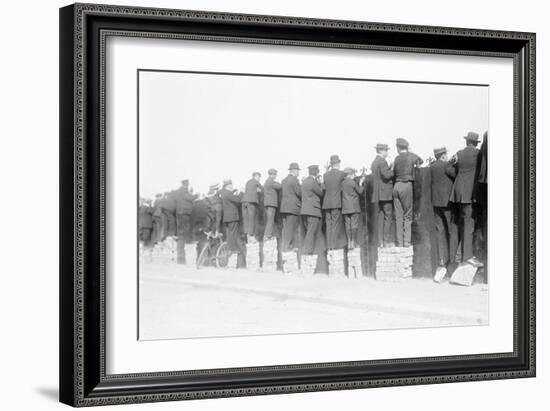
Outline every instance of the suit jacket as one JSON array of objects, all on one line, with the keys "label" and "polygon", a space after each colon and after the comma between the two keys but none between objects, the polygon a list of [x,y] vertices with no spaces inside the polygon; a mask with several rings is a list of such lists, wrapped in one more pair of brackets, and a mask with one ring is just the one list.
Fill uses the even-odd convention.
[{"label": "suit jacket", "polygon": [[281,189],[282,194],[281,209],[280,208],[281,213],[293,214],[294,215],[299,215],[301,210],[301,188],[299,183],[298,178],[292,175],[289,175],[283,179],[281,183],[282,188]]},{"label": "suit jacket", "polygon": [[335,169],[331,169],[323,175],[323,180],[325,191],[322,208],[326,210],[327,209],[342,209],[342,183],[345,178],[345,173],[341,170]]},{"label": "suit jacket", "polygon": [[152,228],[153,224],[152,215],[153,217],[153,208],[149,206],[145,205],[143,205],[139,207],[139,227],[142,228]]},{"label": "suit jacket", "polygon": [[162,205],[163,201],[162,198],[155,199],[155,200],[153,204],[153,216],[156,217],[161,217],[162,215]]},{"label": "suit jacket", "polygon": [[437,160],[430,165],[431,185],[431,199],[433,207],[447,207],[448,205],[456,172],[454,168],[448,161]]},{"label": "suit jacket", "polygon": [[301,210],[301,215],[312,216],[322,218],[321,205],[321,200],[323,197],[323,190],[321,185],[314,177],[310,175],[303,182],[301,188],[301,197],[302,201]]},{"label": "suit jacket", "polygon": [[474,187],[477,179],[477,168],[479,149],[471,146],[468,146],[457,153],[457,161],[455,165],[457,175],[453,185],[450,197],[451,202],[467,204],[472,203]]},{"label": "suit jacket", "polygon": [[175,210],[177,214],[191,214],[193,207],[193,201],[199,196],[191,194],[187,188],[180,187],[180,188],[174,191],[173,195],[175,203]]},{"label": "suit jacket", "polygon": [[176,210],[175,191],[170,191],[161,201],[161,205],[162,209],[167,211],[169,213],[174,213]]},{"label": "suit jacket", "polygon": [[281,191],[282,185],[269,176],[264,185],[264,206],[279,207],[279,192]]},{"label": "suit jacket", "polygon": [[259,202],[259,194],[262,188],[261,184],[255,179],[251,179],[247,181],[245,186],[245,190],[243,198],[243,202],[255,203],[258,204]]},{"label": "suit jacket", "polygon": [[415,177],[415,170],[416,166],[420,165],[424,162],[419,156],[413,153],[409,152],[400,152],[394,161],[394,175],[395,181],[399,181],[404,182],[414,181]]},{"label": "suit jacket", "polygon": [[393,200],[393,184],[392,182],[393,172],[388,165],[386,160],[382,156],[377,155],[371,166],[373,190],[371,202],[376,203],[380,201],[389,201]]},{"label": "suit jacket", "polygon": [[205,224],[206,229],[213,231],[220,231],[220,227],[222,215],[222,203],[218,193],[213,195],[205,198],[205,204],[207,208],[206,213],[205,220]]},{"label": "suit jacket", "polygon": [[359,213],[361,212],[360,203],[360,196],[364,191],[364,187],[359,185],[359,183],[355,179],[347,178],[342,182],[342,214],[348,214]]},{"label": "suit jacket", "polygon": [[222,203],[223,223],[235,222],[240,221],[240,217],[239,210],[241,203],[241,195],[237,195],[232,191],[225,188],[220,190],[219,195]]}]

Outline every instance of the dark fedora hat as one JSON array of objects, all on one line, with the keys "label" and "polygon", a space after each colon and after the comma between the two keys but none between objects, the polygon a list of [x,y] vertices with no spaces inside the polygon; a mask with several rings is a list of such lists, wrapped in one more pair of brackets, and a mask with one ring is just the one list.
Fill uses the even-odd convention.
[{"label": "dark fedora hat", "polygon": [[330,158],[330,163],[333,164],[340,163],[341,161],[338,155],[331,155]]},{"label": "dark fedora hat", "polygon": [[379,143],[374,147],[377,150],[389,150],[389,146],[387,144],[383,144]]},{"label": "dark fedora hat", "polygon": [[475,132],[471,131],[469,131],[465,137],[464,135],[464,139],[468,140],[467,141],[477,142],[481,141],[479,139],[479,134]]},{"label": "dark fedora hat", "polygon": [[295,169],[296,170],[301,170],[298,164],[299,163],[293,162],[289,164],[289,170]]},{"label": "dark fedora hat", "polygon": [[439,147],[441,148],[436,148],[433,150],[434,154],[434,156],[437,156],[441,154],[447,153],[447,151],[446,147]]},{"label": "dark fedora hat", "polygon": [[409,146],[409,144],[407,140],[403,138],[397,138],[396,141],[396,146],[400,148],[408,148]]},{"label": "dark fedora hat", "polygon": [[307,167],[309,172],[309,174],[318,174],[320,170],[318,165],[311,165]]}]

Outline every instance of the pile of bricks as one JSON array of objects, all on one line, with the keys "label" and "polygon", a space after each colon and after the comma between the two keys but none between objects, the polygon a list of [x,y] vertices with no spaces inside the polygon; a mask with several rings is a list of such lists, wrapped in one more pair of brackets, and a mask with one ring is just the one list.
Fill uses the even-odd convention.
[{"label": "pile of bricks", "polygon": [[177,243],[175,239],[171,237],[167,237],[164,241],[156,243],[151,253],[151,258],[156,262],[168,263],[171,262],[176,262],[177,248]]},{"label": "pile of bricks", "polygon": [[300,269],[298,259],[298,255],[296,251],[287,251],[289,252],[285,252],[282,254],[283,264],[283,272],[286,274],[300,273]]},{"label": "pile of bricks", "polygon": [[233,252],[228,258],[228,261],[227,268],[237,268],[238,260],[238,253]]},{"label": "pile of bricks", "polygon": [[249,241],[246,245],[246,265],[248,269],[258,270],[260,267],[260,244],[256,241]]},{"label": "pile of bricks", "polygon": [[185,260],[185,264],[188,266],[195,266],[198,257],[197,254],[197,244],[195,243],[191,243],[189,244],[185,244],[184,246]]},{"label": "pile of bricks", "polygon": [[263,241],[263,253],[262,270],[264,271],[273,272],[277,270],[278,253],[277,248],[277,240],[274,238]]},{"label": "pile of bricks", "polygon": [[317,255],[303,255],[301,259],[301,269],[303,274],[308,275],[313,275],[315,272],[316,267],[317,263]]},{"label": "pile of bricks", "polygon": [[362,249],[358,248],[348,250],[347,254],[348,266],[348,276],[351,278],[360,278],[362,275],[361,254],[361,250]]},{"label": "pile of bricks", "polygon": [[384,281],[398,281],[402,279],[412,277],[413,251],[413,246],[409,247],[398,247],[378,248],[378,259],[376,265],[376,279]]},{"label": "pile of bricks", "polygon": [[344,249],[336,249],[334,250],[329,250],[327,254],[328,266],[329,272],[329,276],[345,276],[345,258]]}]

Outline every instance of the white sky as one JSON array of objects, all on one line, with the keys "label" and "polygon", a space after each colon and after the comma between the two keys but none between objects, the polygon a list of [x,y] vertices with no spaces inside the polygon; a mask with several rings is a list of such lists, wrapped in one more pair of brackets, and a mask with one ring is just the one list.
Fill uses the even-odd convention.
[{"label": "white sky", "polygon": [[463,136],[469,131],[478,132],[481,136],[488,127],[489,87],[475,86],[266,77],[161,72],[140,72],[139,140],[140,160],[140,195],[146,197],[178,187],[181,179],[189,178],[195,191],[206,193],[209,185],[231,177],[236,188],[242,188],[253,171],[260,171],[264,182],[269,167],[279,170],[279,181],[287,175],[288,163],[295,161],[302,167],[301,175],[307,175],[307,165],[320,164],[321,170],[331,154],[339,154],[344,166],[359,168],[370,165],[375,155],[373,147],[378,142],[391,145],[390,157],[395,155],[395,138],[402,137],[409,141],[410,149],[424,158],[433,155],[433,147],[446,146],[451,154],[464,146]]}]

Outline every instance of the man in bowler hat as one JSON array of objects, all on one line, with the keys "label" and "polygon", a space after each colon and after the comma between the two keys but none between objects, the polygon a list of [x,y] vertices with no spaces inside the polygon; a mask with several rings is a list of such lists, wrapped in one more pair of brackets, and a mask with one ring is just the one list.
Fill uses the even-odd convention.
[{"label": "man in bowler hat", "polygon": [[308,255],[318,255],[324,252],[326,248],[325,240],[322,229],[322,216],[321,203],[323,196],[323,189],[319,177],[319,165],[312,165],[308,167],[309,175],[303,180],[301,188],[301,197],[302,201],[301,208],[302,223],[305,228],[305,234],[302,247],[302,253]]},{"label": "man in bowler hat", "polygon": [[249,241],[254,241],[254,236],[256,232],[257,220],[260,196],[262,190],[262,186],[260,183],[261,174],[258,172],[254,172],[251,179],[246,182],[243,200],[243,217],[244,231],[247,236]]},{"label": "man in bowler hat", "polygon": [[453,263],[456,256],[458,245],[457,211],[454,204],[449,202],[450,195],[452,190],[453,182],[456,175],[455,168],[449,164],[447,151],[448,150],[444,147],[434,149],[434,156],[436,160],[430,164],[431,190],[431,200],[434,211],[434,215],[438,244],[438,259],[439,269],[446,271],[448,264]]},{"label": "man in bowler hat", "polygon": [[185,179],[181,181],[181,185],[177,190],[173,191],[173,201],[175,204],[176,228],[177,244],[177,264],[184,264],[186,261],[184,245],[192,242],[193,238],[192,216],[193,202],[199,197],[190,192],[189,187],[189,180]]},{"label": "man in bowler hat", "polygon": [[393,163],[394,182],[393,193],[393,201],[396,223],[396,233],[397,245],[400,247],[409,247],[411,244],[411,234],[413,211],[413,186],[416,168],[422,164],[423,160],[417,155],[409,151],[409,145],[408,141],[402,138],[396,138],[396,145],[398,154]]},{"label": "man in bowler hat", "polygon": [[478,175],[477,170],[479,151],[477,147],[479,143],[479,133],[469,132],[464,138],[466,141],[466,147],[458,152],[451,160],[456,170],[456,177],[450,195],[450,201],[456,204],[460,211],[461,226],[460,229],[460,236],[462,240],[462,262],[470,264],[476,267],[483,266],[480,262],[473,254],[473,236],[475,224],[473,213],[474,193],[474,189]]},{"label": "man in bowler hat", "polygon": [[378,245],[388,247],[392,245],[391,226],[392,219],[393,181],[393,171],[388,164],[387,159],[389,148],[387,144],[377,144],[375,147],[377,154],[371,166],[373,191],[371,201],[378,209]]},{"label": "man in bowler hat", "polygon": [[277,175],[277,171],[274,169],[268,169],[268,177],[264,184],[264,202],[266,221],[265,226],[264,237],[268,239],[272,238],[274,235],[277,213],[280,203],[281,183],[276,181]]},{"label": "man in bowler hat", "polygon": [[347,245],[348,249],[353,249],[361,245],[362,245],[362,239],[359,235],[361,224],[361,218],[360,197],[364,191],[364,187],[363,185],[365,177],[364,175],[357,179],[355,175],[356,171],[355,169],[349,167],[344,169],[346,176],[342,184],[342,211],[347,241]]},{"label": "man in bowler hat", "polygon": [[340,249],[346,246],[346,242],[345,230],[342,215],[342,183],[345,177],[345,173],[340,169],[341,165],[341,161],[338,155],[331,155],[329,169],[323,176],[323,182],[325,190],[322,207],[325,217],[327,244],[328,249]]},{"label": "man in bowler hat", "polygon": [[242,195],[233,189],[233,185],[232,180],[227,179],[223,181],[223,188],[219,191],[219,195],[222,205],[222,219],[227,243],[230,251],[238,254],[238,267],[244,267],[245,265],[246,249],[241,236],[240,217],[239,209],[242,201]]},{"label": "man in bowler hat", "polygon": [[282,180],[281,185],[281,190],[282,198],[280,212],[281,210],[283,228],[282,229],[282,251],[287,252],[300,247],[300,223],[299,219],[301,208],[301,187],[298,178],[300,170],[299,164],[294,162],[289,165],[289,175]]}]

